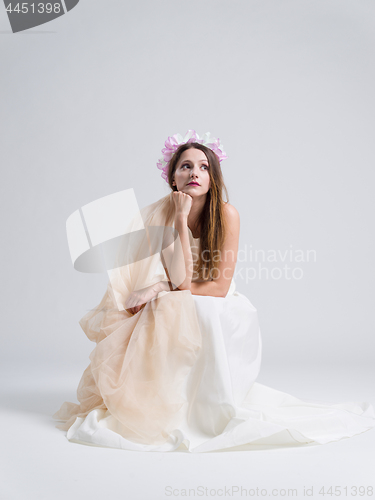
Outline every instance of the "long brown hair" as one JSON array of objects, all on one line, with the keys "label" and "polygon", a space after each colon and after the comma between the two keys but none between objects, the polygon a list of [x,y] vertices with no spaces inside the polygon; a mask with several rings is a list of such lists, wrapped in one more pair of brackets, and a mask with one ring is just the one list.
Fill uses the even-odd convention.
[{"label": "long brown hair", "polygon": [[[217,258],[221,251],[224,243],[227,232],[226,221],[224,215],[224,203],[229,202],[227,189],[224,182],[219,160],[215,153],[207,147],[201,144],[194,142],[183,144],[177,149],[172,158],[169,165],[168,178],[169,185],[173,191],[177,191],[177,187],[172,185],[174,173],[178,162],[183,152],[191,148],[195,148],[201,150],[207,157],[209,166],[208,170],[210,178],[210,188],[207,194],[205,203],[197,223],[200,233],[200,244],[199,255],[195,271],[199,279],[216,279],[218,271],[217,266],[220,259]],[[223,190],[226,196],[226,201],[223,200]]]}]

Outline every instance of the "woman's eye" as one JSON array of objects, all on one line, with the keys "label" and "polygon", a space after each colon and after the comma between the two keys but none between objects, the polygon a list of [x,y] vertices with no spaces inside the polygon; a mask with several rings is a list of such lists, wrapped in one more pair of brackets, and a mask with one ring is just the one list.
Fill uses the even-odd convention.
[{"label": "woman's eye", "polygon": [[[189,169],[190,165],[188,164],[183,164],[182,166],[181,164],[181,168],[188,167]],[[205,164],[201,165],[201,167],[205,167],[203,168],[207,169],[209,168],[208,165],[203,165]]]}]

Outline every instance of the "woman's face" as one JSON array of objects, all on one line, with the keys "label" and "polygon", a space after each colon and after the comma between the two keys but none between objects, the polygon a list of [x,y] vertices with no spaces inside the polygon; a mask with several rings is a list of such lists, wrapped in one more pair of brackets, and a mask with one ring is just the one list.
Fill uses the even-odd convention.
[{"label": "woman's face", "polygon": [[[203,151],[195,148],[190,148],[183,152],[177,164],[173,177],[178,190],[188,194],[194,197],[203,195],[207,193],[210,187],[209,164],[208,160]],[[191,184],[193,182],[196,184]]]}]

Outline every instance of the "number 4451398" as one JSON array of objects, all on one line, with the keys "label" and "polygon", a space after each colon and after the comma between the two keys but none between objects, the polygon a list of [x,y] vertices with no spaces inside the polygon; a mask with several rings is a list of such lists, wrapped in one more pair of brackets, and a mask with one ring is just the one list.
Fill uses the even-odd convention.
[{"label": "number 4451398", "polygon": [[23,3],[17,3],[13,8],[11,4],[6,7],[6,11],[10,13],[14,12],[21,13],[46,13],[48,14],[52,12],[57,13],[61,12],[61,3],[45,3],[47,4],[41,3],[31,3],[25,2]]},{"label": "number 4451398", "polygon": [[339,486],[330,486],[327,490],[323,486],[319,491],[319,495],[340,496],[340,495],[347,496],[373,496],[373,486],[356,486],[346,487],[348,486],[343,487]]}]

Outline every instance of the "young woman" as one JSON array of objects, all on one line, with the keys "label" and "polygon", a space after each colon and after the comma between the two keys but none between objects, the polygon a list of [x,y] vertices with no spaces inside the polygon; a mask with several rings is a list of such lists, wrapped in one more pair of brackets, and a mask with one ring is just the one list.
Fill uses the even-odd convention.
[{"label": "young woman", "polygon": [[[223,449],[241,449],[241,445],[262,444],[289,445],[330,442],[361,433],[375,426],[375,415],[372,406],[366,403],[329,404],[302,400],[255,382],[259,373],[262,345],[256,309],[245,296],[236,291],[233,278],[237,256],[240,227],[238,211],[229,203],[220,165],[226,157],[221,144],[208,133],[201,138],[191,129],[183,139],[179,134],[168,138],[158,167],[171,189],[171,193],[140,211],[146,232],[132,255],[134,263],[114,268],[105,294],[99,306],[81,319],[80,323],[88,338],[97,344],[90,356],[91,362],[83,374],[77,390],[78,404],[65,402],[52,417],[66,422],[56,427],[67,431],[69,441],[92,445],[144,451],[181,451],[202,452]],[[144,248],[153,249],[146,259]],[[223,201],[223,190],[228,200]]]},{"label": "young woman", "polygon": [[[186,278],[183,283],[178,286],[178,290],[190,290],[193,295],[202,295],[218,297],[225,297],[229,290],[234,272],[238,248],[240,225],[239,215],[236,209],[222,198],[223,189],[227,193],[223,180],[219,161],[217,156],[207,147],[198,143],[187,143],[180,145],[169,164],[168,181],[173,191],[174,225],[179,234],[183,250]],[[198,254],[198,264],[200,280],[193,280],[193,259],[189,237],[189,233],[193,235],[193,239],[200,240],[201,250]],[[127,304],[133,313],[139,312],[141,306],[137,302],[142,302],[143,296],[138,292],[134,292],[128,299]],[[158,287],[154,287],[154,294],[169,289],[163,280]],[[154,296],[150,293],[144,296],[149,300]],[[204,280],[203,276],[210,277]]]}]

